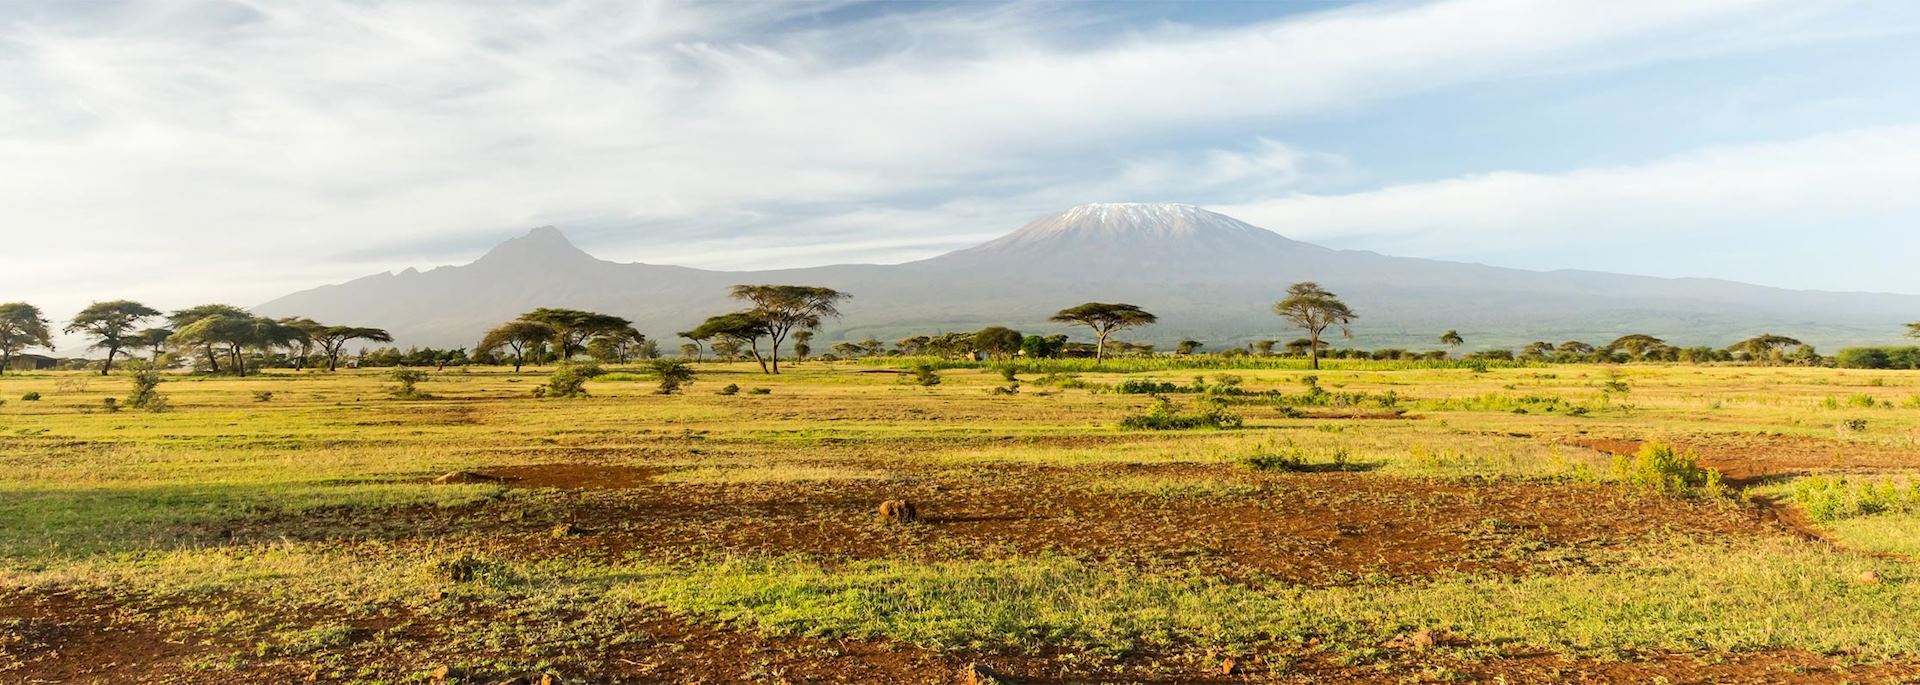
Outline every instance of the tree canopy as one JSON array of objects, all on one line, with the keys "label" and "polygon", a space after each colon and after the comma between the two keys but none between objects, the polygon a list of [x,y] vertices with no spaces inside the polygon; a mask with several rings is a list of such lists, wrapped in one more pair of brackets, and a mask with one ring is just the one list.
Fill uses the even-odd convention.
[{"label": "tree canopy", "polygon": [[1455,330],[1450,329],[1444,333],[1439,337],[1439,341],[1446,346],[1456,348],[1464,344],[1464,338]]},{"label": "tree canopy", "polygon": [[989,326],[978,331],[972,335],[972,344],[975,349],[994,358],[1008,358],[1020,352],[1024,341],[1024,336],[1018,331],[1002,326]]},{"label": "tree canopy", "polygon": [[37,307],[23,302],[0,304],[0,374],[10,367],[12,357],[28,347],[42,347],[52,351],[54,346],[48,321]]},{"label": "tree canopy", "polygon": [[[719,338],[748,351],[761,366],[764,372],[768,370],[767,363],[758,350],[758,339],[770,335],[771,323],[758,310],[747,310],[711,317],[691,331],[686,337],[701,340]],[[720,348],[717,342],[714,346],[717,352]]]},{"label": "tree canopy", "polygon": [[732,298],[750,303],[753,310],[766,324],[765,335],[770,339],[771,373],[779,373],[780,347],[793,331],[817,329],[824,318],[839,318],[838,304],[852,295],[827,287],[784,285],[734,285],[729,294]]},{"label": "tree canopy", "polygon": [[309,333],[310,337],[327,359],[327,371],[337,371],[337,364],[345,345],[352,340],[364,340],[372,342],[393,342],[393,337],[385,330],[380,328],[335,325],[322,327]]},{"label": "tree canopy", "polygon": [[93,338],[91,349],[105,349],[108,354],[102,369],[102,375],[110,373],[114,359],[120,350],[131,346],[136,324],[148,318],[160,315],[159,311],[140,303],[128,299],[94,303],[81,311],[63,330],[67,333],[82,333]]},{"label": "tree canopy", "polygon": [[1051,317],[1049,321],[1085,326],[1091,329],[1096,337],[1096,365],[1102,362],[1107,339],[1114,332],[1153,324],[1157,322],[1157,316],[1131,304],[1090,302],[1061,310]]},{"label": "tree canopy", "polygon": [[1350,324],[1357,316],[1348,306],[1335,295],[1313,281],[1297,283],[1289,287],[1287,297],[1274,305],[1273,310],[1280,317],[1306,330],[1310,341],[1309,352],[1312,368],[1319,369],[1319,352],[1322,333],[1330,326],[1338,326],[1344,336],[1351,337]]},{"label": "tree canopy", "polygon": [[545,324],[554,331],[553,345],[557,350],[562,361],[568,360],[582,350],[586,341],[596,335],[627,328],[632,324],[629,320],[611,315],[574,309],[556,308],[540,308],[520,316],[519,320]]}]

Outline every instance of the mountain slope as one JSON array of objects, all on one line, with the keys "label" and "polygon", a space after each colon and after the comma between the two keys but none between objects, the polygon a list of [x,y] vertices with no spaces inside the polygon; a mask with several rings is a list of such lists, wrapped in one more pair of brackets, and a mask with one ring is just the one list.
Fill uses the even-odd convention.
[{"label": "mountain slope", "polygon": [[633,319],[642,331],[662,340],[736,304],[724,298],[727,287],[737,283],[793,283],[835,287],[855,294],[821,339],[882,338],[1004,324],[1030,332],[1066,331],[1044,319],[1062,307],[1090,300],[1133,302],[1161,315],[1161,324],[1134,334],[1141,340],[1202,339],[1214,349],[1251,339],[1296,337],[1268,311],[1289,282],[1317,279],[1361,312],[1355,345],[1428,347],[1441,330],[1460,329],[1474,346],[1577,338],[1601,342],[1628,332],[1649,332],[1679,344],[1723,344],[1764,331],[1792,334],[1822,346],[1894,340],[1901,322],[1920,317],[1920,296],[1793,291],[1704,279],[1665,279],[1576,271],[1540,272],[1322,248],[1186,204],[1096,204],[1043,217],[995,241],[921,261],[895,265],[851,265],[755,272],[729,272],[599,260],[571,245],[559,231],[547,226],[501,244],[472,264],[373,276],[287,295],[256,308],[264,314],[387,327],[405,344],[470,345],[489,326],[539,306],[568,306],[605,311]]}]

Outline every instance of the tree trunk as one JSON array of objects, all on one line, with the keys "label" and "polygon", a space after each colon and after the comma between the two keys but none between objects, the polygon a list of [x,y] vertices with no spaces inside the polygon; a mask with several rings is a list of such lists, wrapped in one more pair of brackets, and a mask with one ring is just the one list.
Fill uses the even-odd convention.
[{"label": "tree trunk", "polygon": [[0,375],[4,375],[6,370],[10,367],[12,353],[0,349]]},{"label": "tree trunk", "polygon": [[1097,337],[1096,352],[1096,366],[1102,365],[1104,358],[1104,346],[1108,333],[1096,330]]},{"label": "tree trunk", "polygon": [[117,352],[118,348],[113,346],[109,346],[109,354],[105,361],[101,374],[104,376],[110,373],[115,356]]},{"label": "tree trunk", "polygon": [[776,336],[771,339],[770,345],[772,361],[772,368],[771,373],[775,374],[779,374],[779,348],[783,338]]},{"label": "tree trunk", "polygon": [[1318,352],[1320,341],[1318,332],[1313,332],[1310,336],[1310,354],[1311,368],[1314,370],[1319,370],[1319,359]]},{"label": "tree trunk", "polygon": [[209,373],[216,374],[220,372],[212,343],[207,343],[204,348],[206,353],[209,364]]}]

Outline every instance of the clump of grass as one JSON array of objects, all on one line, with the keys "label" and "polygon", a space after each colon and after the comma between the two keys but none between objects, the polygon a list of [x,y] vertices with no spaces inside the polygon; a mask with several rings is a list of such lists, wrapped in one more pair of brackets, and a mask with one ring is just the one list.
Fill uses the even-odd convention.
[{"label": "clump of grass", "polygon": [[1101,386],[1080,378],[1077,374],[1055,372],[1047,374],[1033,380],[1032,383],[1042,386],[1063,389],[1093,389]]},{"label": "clump of grass", "polygon": [[1802,507],[1813,520],[1822,522],[1887,513],[1913,513],[1920,510],[1920,488],[1911,482],[1897,483],[1889,479],[1865,479],[1820,475],[1815,475],[1796,481],[1792,491],[1792,500]]},{"label": "clump of grass", "polygon": [[1696,455],[1690,452],[1679,452],[1670,446],[1656,442],[1646,442],[1633,457],[1615,456],[1611,470],[1616,480],[1630,487],[1664,495],[1722,497],[1726,491],[1722,475],[1715,469],[1701,466]]},{"label": "clump of grass", "polygon": [[262,403],[272,401],[274,394],[272,391],[257,391],[253,393],[253,401]]},{"label": "clump of grass", "polygon": [[740,388],[737,384],[729,383],[716,391],[716,395],[729,396],[736,395],[740,392]]},{"label": "clump of grass", "polygon": [[1259,487],[1253,483],[1221,478],[1190,478],[1155,476],[1130,476],[1101,479],[1092,484],[1095,490],[1112,493],[1139,494],[1159,498],[1223,497],[1252,494],[1259,491]]},{"label": "clump of grass", "polygon": [[1287,450],[1276,452],[1265,452],[1244,457],[1240,460],[1241,465],[1249,469],[1257,471],[1313,472],[1320,471],[1353,471],[1374,466],[1370,465],[1366,467],[1352,462],[1350,452],[1344,448],[1337,448],[1329,456],[1326,462],[1317,462],[1306,452],[1298,450]]},{"label": "clump of grass", "polygon": [[41,393],[37,391],[30,391],[25,393],[21,396],[21,400],[29,402],[38,401],[42,399]]},{"label": "clump of grass", "polygon": [[773,391],[769,388],[763,387],[755,387],[748,390],[748,395],[770,395]]},{"label": "clump of grass", "polygon": [[1154,407],[1143,413],[1126,416],[1121,423],[1122,428],[1137,430],[1179,430],[1240,428],[1245,422],[1242,416],[1229,412],[1216,403],[1209,403],[1203,408],[1188,411],[1166,398],[1160,397]]}]

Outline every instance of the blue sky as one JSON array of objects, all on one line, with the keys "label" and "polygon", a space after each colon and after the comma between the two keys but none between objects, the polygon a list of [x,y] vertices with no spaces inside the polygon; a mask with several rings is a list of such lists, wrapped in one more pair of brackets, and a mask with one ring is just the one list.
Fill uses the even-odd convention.
[{"label": "blue sky", "polygon": [[1710,276],[1786,287],[1920,293],[1920,86],[1920,2],[1439,0],[1372,3],[638,3],[610,0],[289,3],[223,0],[82,3],[18,0],[0,6],[0,207],[6,207],[0,301],[29,300],[61,319],[90,300],[133,296],[167,308],[212,301],[252,304],[295,289],[381,271],[464,262],[533,225],[555,224],[602,258],[730,269],[906,261],[981,242],[1050,211],[1097,201],[1188,201],[1321,245],[1539,269],[1575,268],[1668,276]]}]

